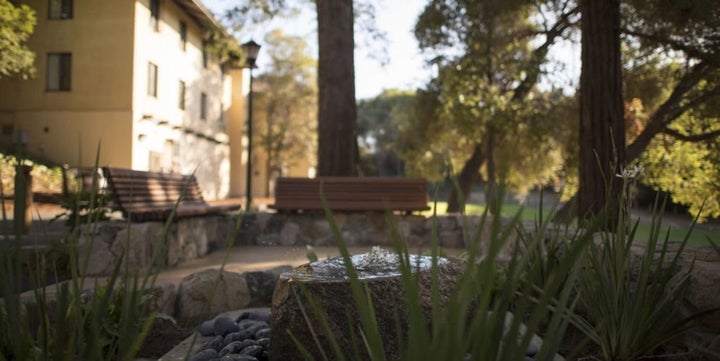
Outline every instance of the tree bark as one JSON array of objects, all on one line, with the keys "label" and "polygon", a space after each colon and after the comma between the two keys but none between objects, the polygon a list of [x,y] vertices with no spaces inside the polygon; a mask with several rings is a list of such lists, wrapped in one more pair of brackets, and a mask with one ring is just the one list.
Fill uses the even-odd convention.
[{"label": "tree bark", "polygon": [[614,175],[620,172],[625,163],[625,139],[623,115],[620,39],[620,8],[618,0],[582,0],[580,5],[582,17],[581,23],[582,39],[580,94],[580,134],[579,141],[580,151],[578,207],[578,219],[589,220],[608,211],[606,227],[611,230],[616,223],[618,212],[617,202],[621,191],[622,180]]},{"label": "tree bark", "polygon": [[470,158],[465,163],[460,173],[457,178],[457,185],[452,186],[447,202],[447,213],[464,213],[464,210],[467,198],[473,186],[476,182],[479,176],[479,170],[485,159],[481,145],[476,145]]},{"label": "tree bark", "polygon": [[352,176],[358,173],[359,156],[358,152],[354,71],[354,63],[353,4],[352,0],[317,0],[319,60],[318,67],[318,176]]},{"label": "tree bark", "polygon": [[497,187],[497,169],[495,161],[495,144],[497,133],[495,126],[491,124],[488,128],[486,139],[486,173],[487,177],[485,187],[485,192],[486,202],[491,214],[495,215],[499,214],[500,203]]},{"label": "tree bark", "polygon": [[[642,155],[656,135],[668,131],[667,126],[691,108],[695,107],[720,93],[717,88],[698,94],[689,95],[691,91],[707,74],[710,69],[704,61],[693,66],[681,79],[670,96],[651,116],[645,128],[631,144],[627,145],[625,152],[626,163],[632,162]],[[574,217],[578,195],[576,194],[558,210],[555,219],[559,221],[571,221]],[[687,137],[689,142],[694,137],[703,138],[702,134]]]}]

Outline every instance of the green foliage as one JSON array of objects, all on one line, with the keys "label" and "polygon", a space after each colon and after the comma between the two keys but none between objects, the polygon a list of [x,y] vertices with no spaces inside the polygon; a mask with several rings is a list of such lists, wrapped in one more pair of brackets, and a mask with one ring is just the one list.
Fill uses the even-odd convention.
[{"label": "green foliage", "polygon": [[[707,218],[720,218],[720,184],[718,180],[720,176],[720,134],[712,138],[693,142],[686,139],[678,139],[674,136],[660,136],[649,147],[642,161],[647,162],[648,174],[647,182],[657,188],[671,193],[674,202],[689,206],[690,213],[694,216],[700,216],[699,221],[703,222]],[[674,127],[682,135],[720,132],[720,113],[712,115],[702,114],[707,110],[702,107],[691,112],[684,117],[675,122]],[[687,180],[686,182],[678,182],[678,175]],[[717,104],[712,104],[707,106],[717,109]]]},{"label": "green foliage", "polygon": [[[575,319],[574,324],[599,346],[603,360],[634,360],[650,353],[676,336],[693,327],[691,321],[702,314],[682,319],[678,311],[687,286],[692,266],[681,270],[679,262],[691,231],[674,251],[669,251],[669,230],[663,231],[661,207],[656,204],[651,227],[651,233],[642,256],[634,257],[633,252],[638,221],[633,224],[622,211],[616,233],[598,233],[598,240],[590,245],[584,258],[584,269],[579,280],[577,288],[584,309],[587,313],[587,319]],[[625,195],[631,183],[625,182]],[[625,197],[620,204],[629,205]]]},{"label": "green foliage", "polygon": [[480,170],[488,183],[493,184],[501,179],[515,192],[524,193],[534,185],[547,183],[561,171],[563,158],[561,145],[566,140],[559,137],[570,123],[559,121],[558,106],[563,99],[562,92],[541,92],[534,88],[539,76],[549,44],[567,25],[567,18],[560,19],[563,13],[553,14],[558,21],[556,30],[548,31],[553,26],[546,18],[548,8],[531,1],[458,0],[427,5],[417,22],[415,33],[422,48],[436,55],[432,63],[438,67],[438,74],[420,97],[436,96],[435,102],[419,102],[414,124],[407,127],[409,134],[401,136],[402,153],[410,168],[431,178],[438,177],[434,168],[421,169],[429,165],[426,161],[440,159],[451,163],[451,169],[460,170],[477,148],[482,146],[485,168]]},{"label": "green foliage", "polygon": [[365,175],[399,176],[404,174],[404,166],[396,152],[400,128],[409,131],[408,126],[411,122],[416,100],[413,91],[391,89],[385,90],[375,98],[359,100],[358,105],[358,135],[360,139],[361,161]]},{"label": "green foliage", "polygon": [[624,18],[623,25],[625,32],[637,36],[643,47],[654,48],[660,47],[677,51],[684,52],[686,56],[697,59],[716,59],[720,53],[720,40],[717,36],[717,26],[720,15],[716,1],[712,0],[680,1],[646,0],[627,0],[624,9]]},{"label": "green foliage", "polygon": [[[137,331],[146,332],[145,328],[150,326],[154,319],[161,316],[149,311],[148,307],[153,296],[149,289],[139,287],[136,280],[131,280],[130,284],[122,282],[114,286],[102,285],[89,292],[81,293],[81,312],[85,321],[84,326],[87,332],[98,332],[98,343],[102,349],[103,354],[114,358],[122,354],[119,347],[128,347],[122,344],[132,340],[124,340],[121,335],[130,331]],[[128,312],[129,307],[136,308],[129,313],[135,314],[135,318],[129,318],[123,314]]]},{"label": "green foliage", "polygon": [[656,109],[669,97],[673,87],[682,74],[682,64],[672,61],[668,61],[667,58],[654,54],[642,55],[642,49],[626,46],[623,50],[623,58],[625,61],[623,72],[624,88],[624,96],[626,103],[638,98],[641,102],[642,108],[637,110],[645,116],[643,125],[646,125],[648,113]]},{"label": "green foliage", "polygon": [[720,215],[718,200],[720,194],[716,179],[719,171],[717,154],[720,131],[718,127],[720,96],[718,59],[720,46],[717,35],[717,25],[720,18],[720,12],[713,1],[675,2],[669,3],[653,0],[629,0],[623,10],[623,31],[631,38],[626,43],[626,54],[631,60],[625,65],[626,103],[633,102],[641,105],[639,113],[629,119],[626,110],[626,119],[640,125],[643,134],[634,134],[628,138],[632,143],[628,148],[636,158],[644,150],[639,160],[648,171],[642,182],[656,189],[670,192],[674,202],[688,205],[693,215],[700,215],[700,220]]},{"label": "green foliage", "polygon": [[[133,360],[156,315],[147,307],[154,279],[150,274],[142,276],[120,257],[111,274],[108,278],[94,284],[95,291],[89,293],[84,289],[91,285],[80,265],[87,265],[92,253],[92,247],[79,247],[79,240],[89,235],[79,232],[72,232],[61,242],[53,244],[53,251],[46,253],[37,248],[29,252],[22,248],[22,239],[18,237],[15,242],[4,242],[0,244],[0,291],[3,297],[0,309],[0,361],[11,360]],[[97,180],[95,175],[89,201],[91,209],[96,204]],[[97,230],[97,219],[89,217],[86,232],[93,235]],[[22,280],[29,281],[32,291],[24,295],[20,293]],[[58,283],[60,272],[69,272],[69,280]],[[56,283],[51,286],[45,286],[48,281]],[[58,258],[57,252],[63,253]]]},{"label": "green foliage", "polygon": [[661,136],[651,144],[641,161],[646,166],[647,174],[645,181],[650,184],[656,189],[671,193],[673,202],[689,206],[690,214],[700,216],[699,222],[711,217],[720,217],[720,168],[720,139],[710,142],[697,143],[693,142],[686,142],[674,139],[670,136]]},{"label": "green foliage", "polygon": [[[663,236],[661,207],[657,207],[652,221],[651,232],[644,254],[633,256],[637,224],[631,224],[626,211],[631,202],[627,196],[632,178],[625,173],[625,186],[621,201],[620,225],[614,233],[601,232],[606,223],[603,213],[580,229],[550,227],[551,214],[538,213],[534,229],[522,230],[519,213],[508,223],[484,213],[476,234],[468,244],[464,272],[450,294],[438,294],[438,239],[433,239],[431,253],[432,310],[430,316],[422,309],[419,291],[419,276],[413,269],[405,242],[394,224],[389,225],[406,296],[407,327],[397,331],[402,340],[399,360],[439,359],[522,360],[533,333],[541,331],[545,338],[535,359],[552,360],[558,352],[572,359],[579,354],[598,360],[634,360],[648,355],[680,333],[692,328],[692,321],[713,309],[685,318],[679,317],[679,308],[692,266],[680,268],[680,258],[688,237],[673,251],[668,250],[668,236]],[[329,327],[330,322],[318,302],[301,286],[301,293],[295,296],[320,348],[319,333],[328,338],[321,356],[342,360],[387,360],[387,355],[375,316],[373,300],[368,289],[358,277],[346,246],[330,212],[325,211],[338,243],[359,317],[357,331],[354,337],[355,347],[343,350]],[[568,349],[563,336],[570,322],[596,344],[600,354],[590,354],[584,342],[574,349]],[[318,359],[321,355],[311,355],[303,345],[298,344],[299,351],[308,360]],[[505,263],[500,261],[499,254],[508,247],[512,247],[510,259]],[[480,238],[483,233],[490,239],[482,246]],[[511,241],[518,234],[522,241]],[[319,320],[312,322],[311,314]]]},{"label": "green foliage", "polygon": [[60,193],[62,190],[62,171],[60,167],[50,166],[44,164],[38,161],[34,161],[29,159],[24,159],[21,161],[13,155],[0,153],[0,179],[2,186],[3,194],[10,194],[14,193],[14,183],[15,167],[20,164],[32,166],[31,175],[33,179],[33,190],[37,192],[54,193]]},{"label": "green foliage", "polygon": [[[559,100],[544,106],[517,96],[523,91],[522,82],[528,83],[547,69],[542,46],[533,47],[571,28],[554,27],[553,23],[567,15],[570,25],[576,20],[572,11],[576,1],[531,1],[455,0],[428,4],[418,20],[415,32],[422,48],[427,49],[439,74],[418,97],[425,97],[409,126],[407,136],[401,133],[400,151],[411,173],[424,175],[431,179],[439,179],[446,175],[444,164],[451,163],[451,169],[459,170],[479,143],[492,158],[514,190],[520,192],[525,188],[521,182],[538,183],[561,178],[566,185],[564,199],[569,199],[576,193],[578,160],[577,105],[574,99]],[[706,197],[712,204],[717,197],[717,182],[707,181],[715,176],[714,142],[720,134],[716,126],[720,99],[717,26],[720,13],[712,0],[667,2],[653,0],[630,0],[621,2],[626,114],[630,160],[637,160],[646,149],[652,164],[645,167],[652,171],[642,180],[655,188],[671,192],[675,201],[691,206],[695,215]],[[552,124],[524,130],[517,125],[528,121],[524,109],[537,109]],[[686,188],[662,178],[677,173],[673,168],[693,166],[688,173],[699,180],[685,182]],[[684,144],[660,152],[658,143],[667,144],[668,140],[649,141],[669,135]],[[714,204],[704,207],[703,218],[714,214]],[[482,169],[485,180],[492,176],[490,169]],[[434,107],[429,100],[430,96],[436,97]],[[525,138],[529,132],[536,137]],[[545,171],[539,173],[532,166]]]},{"label": "green foliage", "polygon": [[[647,170],[641,181],[657,190],[665,191],[671,194],[673,202],[688,206],[692,215],[700,215],[701,222],[707,218],[720,216],[720,183],[716,182],[720,174],[720,129],[718,121],[720,117],[719,107],[720,97],[716,96],[701,103],[668,121],[664,131],[654,137],[638,160]],[[680,64],[657,55],[637,56],[638,49],[627,49],[628,54],[635,55],[634,59],[626,64],[625,77],[626,111],[625,115],[628,140],[633,141],[638,138],[645,128],[653,126],[650,120],[652,116],[664,110],[663,105],[672,95],[673,88],[677,86],[686,71]],[[705,92],[715,86],[710,79],[699,81],[692,92]]]},{"label": "green foliage", "polygon": [[207,35],[205,49],[212,58],[220,64],[224,64],[229,61],[234,66],[244,66],[246,62],[245,59],[245,55],[240,45],[236,39],[226,33],[218,31],[212,31]]},{"label": "green foliage", "polygon": [[444,127],[438,119],[437,112],[441,105],[438,86],[434,83],[429,85],[427,89],[418,89],[415,95],[415,109],[408,114],[408,121],[403,124],[399,124],[396,148],[405,164],[406,173],[410,175],[420,175],[432,181],[437,181],[446,176],[446,158],[450,152],[448,148],[455,150],[459,148],[467,150],[467,146],[464,142],[464,137],[452,142],[448,141],[441,145],[442,141],[447,139],[446,134],[453,132],[452,127]]},{"label": "green foliage", "polygon": [[85,190],[81,190],[64,197],[60,202],[61,207],[66,210],[55,216],[54,220],[65,218],[64,224],[73,230],[78,226],[84,224],[88,224],[108,220],[111,210],[109,207],[109,195],[103,192],[93,192]]},{"label": "green foliage", "polygon": [[19,76],[24,79],[28,78],[34,75],[34,71],[33,63],[36,55],[26,47],[25,43],[32,33],[36,24],[35,12],[28,5],[22,4],[7,0],[0,0],[0,79],[15,76]]},{"label": "green foliage", "polygon": [[294,166],[306,164],[310,165],[314,164],[317,112],[316,60],[308,54],[308,45],[302,38],[283,34],[279,29],[266,34],[265,41],[267,48],[264,55],[271,59],[270,67],[255,79],[257,89],[254,95],[254,144],[258,144],[267,156],[265,165],[267,174],[276,174],[281,176]]},{"label": "green foliage", "polygon": [[220,14],[227,26],[235,32],[240,32],[246,27],[251,27],[268,21],[274,18],[279,17],[291,16],[299,11],[296,2],[284,0],[253,0],[245,2],[233,2],[233,6],[227,8]]},{"label": "green foliage", "polygon": [[[408,324],[401,343],[400,360],[436,359],[441,360],[463,360],[470,354],[474,360],[522,360],[534,333],[538,331],[541,324],[547,327],[545,338],[535,359],[552,360],[559,350],[561,341],[573,303],[572,297],[573,281],[580,270],[578,260],[592,238],[588,236],[578,236],[567,248],[567,257],[563,257],[550,272],[547,281],[539,287],[525,280],[527,275],[537,273],[540,265],[516,246],[508,264],[499,271],[499,255],[502,249],[513,244],[512,238],[519,219],[517,215],[508,225],[502,225],[499,217],[490,217],[486,211],[478,230],[468,247],[465,269],[452,293],[440,295],[437,272],[439,249],[435,240],[431,253],[432,314],[428,320],[419,300],[419,275],[414,272],[405,243],[396,228],[391,224],[395,251],[400,261],[401,279],[406,293]],[[321,327],[333,346],[323,352],[339,360],[361,360],[361,354],[367,354],[371,360],[386,360],[385,351],[374,314],[374,306],[367,290],[357,276],[345,244],[330,214],[326,212],[333,228],[346,268],[359,317],[359,332],[356,336],[357,348],[353,350],[340,350],[318,305],[307,293],[297,297],[305,312],[320,316],[321,322],[308,327]],[[543,240],[544,225],[528,240],[533,250]],[[486,226],[489,230],[489,242],[480,263],[481,247],[480,238]],[[307,360],[314,360],[317,356],[303,352]],[[440,299],[447,300],[441,307]],[[298,345],[302,352],[304,345]],[[551,307],[555,312],[549,314]],[[522,319],[526,326],[521,326]]]},{"label": "green foliage", "polygon": [[[4,245],[0,257],[0,267],[2,271],[0,278],[0,289],[5,297],[0,309],[0,316],[5,321],[0,324],[0,360],[66,360],[70,359],[101,360],[131,360],[138,350],[142,339],[149,329],[153,317],[146,307],[148,285],[138,281],[137,275],[133,276],[126,268],[120,277],[120,262],[114,272],[104,285],[97,288],[94,297],[82,290],[88,285],[84,277],[78,275],[77,265],[78,255],[74,247],[70,247],[70,264],[72,276],[70,280],[50,286],[53,290],[42,288],[44,281],[53,274],[57,275],[58,270],[50,258],[36,250],[33,256],[36,263],[44,266],[31,268],[30,273],[22,265],[19,244]],[[17,293],[20,276],[30,277],[34,287],[31,300]]]}]

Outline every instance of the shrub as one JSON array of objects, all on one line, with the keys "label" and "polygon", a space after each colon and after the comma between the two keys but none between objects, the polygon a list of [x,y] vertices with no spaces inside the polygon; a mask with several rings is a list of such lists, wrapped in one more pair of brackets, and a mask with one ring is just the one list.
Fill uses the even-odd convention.
[{"label": "shrub", "polygon": [[[58,274],[57,253],[38,250],[28,251],[22,249],[20,237],[12,244],[0,242],[0,290],[4,296],[0,306],[0,360],[133,360],[155,317],[146,307],[148,291],[153,286],[154,278],[151,274],[141,275],[127,267],[120,256],[110,277],[102,283],[90,285],[76,265],[88,262],[78,262],[79,257],[90,258],[92,250],[89,246],[86,253],[78,254],[78,242],[84,235],[79,232],[72,232],[55,246],[62,253],[70,274],[70,280],[45,288],[44,284],[48,277]],[[97,199],[97,179],[93,179],[92,191],[88,192],[88,207],[91,211],[82,218],[82,213],[75,218],[75,224],[88,224],[87,232],[93,233],[101,216],[93,212]],[[29,296],[20,294],[20,279],[29,276],[33,290]],[[96,291],[89,293],[84,289],[89,286],[94,286]],[[29,259],[33,265],[30,269],[23,267]],[[84,198],[78,197],[75,204]]]},{"label": "shrub", "polygon": [[[440,306],[437,281],[437,258],[440,253],[436,236],[432,243],[433,305],[430,323],[420,306],[417,275],[412,272],[407,248],[399,232],[395,231],[392,238],[399,263],[405,293],[408,318],[407,325],[397,325],[402,340],[399,360],[523,360],[533,334],[541,331],[545,338],[534,359],[551,361],[560,351],[572,358],[582,352],[587,354],[587,343],[581,343],[575,350],[565,349],[562,343],[570,323],[596,344],[600,353],[588,356],[593,359],[610,361],[635,359],[648,355],[674,337],[692,327],[693,317],[681,319],[678,315],[678,307],[688,280],[689,269],[679,270],[679,259],[688,237],[672,255],[668,248],[668,231],[662,236],[662,207],[656,207],[646,251],[633,268],[631,249],[634,243],[637,224],[629,222],[627,210],[628,199],[623,196],[619,204],[623,207],[618,226],[614,232],[602,232],[608,223],[604,215],[584,224],[584,228],[554,227],[541,214],[533,230],[521,230],[518,213],[505,227],[499,219],[484,213],[478,232],[468,246],[466,267],[460,280],[444,305]],[[353,323],[355,348],[339,349],[323,310],[307,291],[297,295],[296,300],[305,313],[308,326],[314,335],[320,330],[329,340],[322,352],[322,357],[339,360],[384,360],[388,359],[375,315],[375,307],[367,289],[359,279],[346,246],[330,212],[326,211],[349,278],[355,307],[359,316]],[[501,263],[498,256],[517,231],[519,235],[508,264]],[[480,254],[480,236],[486,227],[490,229],[487,254]],[[309,361],[321,356],[309,354],[307,346],[296,342],[299,352]],[[582,305],[584,318],[575,313],[575,305]],[[316,340],[317,346],[322,349],[323,344]]]},{"label": "shrub", "polygon": [[[444,295],[448,304],[441,308],[437,280],[437,258],[440,252],[435,238],[432,248],[432,313],[430,328],[418,300],[418,276],[412,271],[407,248],[398,231],[393,232],[393,240],[407,299],[408,323],[404,335],[399,360],[462,360],[466,359],[489,360],[523,360],[533,336],[544,321],[550,329],[536,356],[537,360],[552,360],[557,353],[574,303],[572,291],[581,264],[578,260],[591,239],[590,235],[579,237],[567,248],[568,257],[562,258],[554,269],[550,270],[547,281],[539,287],[525,280],[526,275],[537,272],[541,266],[516,246],[509,262],[502,272],[497,272],[499,263],[498,256],[515,231],[519,219],[519,215],[504,227],[499,217],[490,216],[485,212],[480,229],[468,247],[465,271],[451,295]],[[329,335],[331,348],[323,352],[338,360],[362,360],[366,354],[372,360],[383,360],[387,359],[373,305],[366,289],[358,278],[345,244],[331,214],[327,213],[344,261],[359,319],[355,340],[357,345],[354,351],[339,348],[327,326],[327,320],[319,323],[324,335]],[[308,293],[296,297],[302,308],[323,320],[323,311]],[[481,256],[480,237],[483,227],[491,227],[488,254]],[[299,351],[309,360],[314,360],[319,355],[310,355],[304,345],[298,344]],[[537,236],[527,240],[533,248],[543,237]],[[308,323],[311,330],[318,326]],[[555,312],[548,315],[550,308]],[[511,313],[517,317],[507,317]]]}]

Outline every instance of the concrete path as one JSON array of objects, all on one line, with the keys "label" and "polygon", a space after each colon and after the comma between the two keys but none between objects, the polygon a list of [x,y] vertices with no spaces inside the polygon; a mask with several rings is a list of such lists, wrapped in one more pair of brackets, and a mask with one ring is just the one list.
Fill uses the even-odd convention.
[{"label": "concrete path", "polygon": [[[190,274],[207,269],[216,269],[222,267],[228,271],[240,273],[250,271],[257,271],[268,270],[278,266],[289,265],[294,267],[309,262],[307,256],[308,248],[301,246],[236,246],[227,250],[217,251],[204,257],[186,262],[176,267],[160,272],[157,278],[157,282],[169,281],[178,285],[183,278]],[[312,247],[319,260],[323,259],[340,256],[339,250],[335,247]],[[351,254],[360,254],[369,252],[372,247],[367,246],[348,247]],[[460,255],[464,249],[444,249],[445,254],[452,256]],[[410,249],[411,253],[420,254],[428,252],[428,249],[417,248],[419,249]]]},{"label": "concrete path", "polygon": [[[207,269],[216,269],[222,267],[227,271],[240,273],[250,271],[261,271],[284,265],[297,266],[308,262],[307,249],[301,246],[236,246],[226,250],[219,250],[201,258],[191,260],[173,268],[160,272],[157,278],[157,282],[168,281],[178,284],[187,275]],[[340,254],[336,247],[315,247],[313,248],[319,259],[339,256]],[[372,247],[352,247],[349,251],[353,254],[369,252]]]}]

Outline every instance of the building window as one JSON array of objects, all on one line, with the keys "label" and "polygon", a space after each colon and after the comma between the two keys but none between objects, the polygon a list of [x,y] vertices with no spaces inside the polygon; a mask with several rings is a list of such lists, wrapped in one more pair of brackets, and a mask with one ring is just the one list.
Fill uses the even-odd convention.
[{"label": "building window", "polygon": [[73,15],[73,0],[49,0],[48,19],[72,19]]},{"label": "building window", "polygon": [[208,47],[207,42],[203,41],[202,46],[202,60],[203,68],[207,68],[208,64]]},{"label": "building window", "polygon": [[185,22],[180,22],[179,27],[179,32],[181,44],[181,48],[184,52],[185,51],[187,46],[187,26]]},{"label": "building window", "polygon": [[150,0],[150,27],[156,31],[159,31],[159,24],[160,0]]},{"label": "building window", "polygon": [[208,111],[207,102],[207,94],[203,92],[202,94],[201,92],[200,111],[200,119],[203,120],[207,120],[207,109]]},{"label": "building window", "polygon": [[224,120],[225,122],[224,116],[225,112],[224,111],[224,105],[221,101],[219,109],[219,113],[218,122],[220,126],[224,126]]},{"label": "building window", "polygon": [[49,53],[47,60],[47,74],[46,87],[48,91],[70,91],[71,87],[71,60],[72,58],[70,53]]},{"label": "building window", "polygon": [[158,72],[158,66],[150,62],[148,64],[148,95],[153,97],[157,97]]},{"label": "building window", "polygon": [[186,85],[184,81],[179,81],[179,92],[178,105],[179,109],[184,110],[186,106],[185,102],[186,94]]}]

